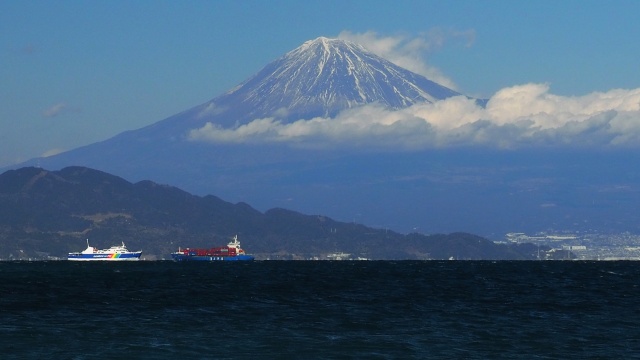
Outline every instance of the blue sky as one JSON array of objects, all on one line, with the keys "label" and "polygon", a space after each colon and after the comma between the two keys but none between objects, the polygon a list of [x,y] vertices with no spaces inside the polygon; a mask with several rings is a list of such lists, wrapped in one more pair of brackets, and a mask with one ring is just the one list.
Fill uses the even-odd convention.
[{"label": "blue sky", "polygon": [[[560,109],[569,99],[574,107],[584,106],[593,93],[604,93],[609,99],[614,89],[634,90],[640,88],[640,21],[640,1],[378,1],[152,1],[34,1],[0,0],[0,167],[104,140],[121,132],[146,126],[218,96],[257,72],[266,64],[307,41],[320,36],[370,40],[370,44],[385,44],[384,40],[393,40],[394,47],[386,50],[388,55],[401,54],[465,94],[489,98],[507,87],[546,93]],[[621,127],[640,120],[631,113]],[[624,99],[636,99],[627,92]],[[634,102],[627,110],[636,111]],[[412,49],[417,40],[421,46]]]}]

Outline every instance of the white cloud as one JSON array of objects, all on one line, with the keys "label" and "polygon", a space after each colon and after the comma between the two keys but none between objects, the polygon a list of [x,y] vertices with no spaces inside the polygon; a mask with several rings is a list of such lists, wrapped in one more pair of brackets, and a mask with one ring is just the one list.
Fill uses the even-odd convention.
[{"label": "white cloud", "polygon": [[219,106],[213,102],[211,102],[195,116],[198,118],[202,118],[215,115],[222,113],[228,109]]},{"label": "white cloud", "polygon": [[188,133],[189,140],[219,143],[266,143],[275,142],[307,147],[384,148],[395,150],[406,150],[463,146],[486,146],[498,148],[516,148],[537,146],[610,147],[640,147],[640,89],[626,90],[620,89],[574,97],[557,96],[549,92],[549,86],[545,84],[525,84],[502,89],[489,99],[487,106],[483,108],[465,97],[455,97],[433,103],[417,104],[409,108],[393,111],[376,104],[372,104],[344,111],[333,118],[301,119],[291,123],[285,123],[276,118],[257,119],[247,124],[232,128],[223,128],[211,123]]},{"label": "white cloud", "polygon": [[52,156],[57,155],[66,151],[66,150],[58,148],[55,148],[48,150],[41,155],[41,157],[48,157]]},{"label": "white cloud", "polygon": [[66,111],[68,107],[65,103],[58,103],[44,110],[42,114],[45,117],[55,117]]},{"label": "white cloud", "polygon": [[460,39],[464,40],[466,46],[471,46],[475,38],[475,31],[471,30],[461,31],[447,31],[439,28],[435,28],[430,31],[413,38],[404,35],[390,36],[378,36],[376,32],[354,33],[345,30],[339,34],[338,38],[360,44],[373,53],[386,59],[402,67],[424,76],[437,83],[455,90],[457,88],[453,80],[447,77],[437,68],[428,64],[424,60],[425,54],[438,50],[448,41],[452,39]]}]

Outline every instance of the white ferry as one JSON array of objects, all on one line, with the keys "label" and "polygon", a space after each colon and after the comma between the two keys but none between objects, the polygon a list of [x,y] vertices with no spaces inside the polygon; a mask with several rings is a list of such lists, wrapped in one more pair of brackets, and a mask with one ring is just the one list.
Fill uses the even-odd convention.
[{"label": "white ferry", "polygon": [[97,249],[89,245],[89,241],[87,239],[87,249],[81,252],[72,252],[68,254],[68,260],[75,261],[136,261],[140,258],[142,251],[130,251],[126,248],[125,244],[113,246],[108,249]]}]

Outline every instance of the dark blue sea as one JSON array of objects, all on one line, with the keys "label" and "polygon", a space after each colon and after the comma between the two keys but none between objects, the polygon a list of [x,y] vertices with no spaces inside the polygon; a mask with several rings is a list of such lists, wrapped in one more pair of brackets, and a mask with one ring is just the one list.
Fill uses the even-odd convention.
[{"label": "dark blue sea", "polygon": [[535,261],[524,262],[456,261],[336,261],[276,261],[195,263],[152,262],[118,263],[80,263],[59,261],[55,262],[0,262],[0,359],[619,359],[640,358],[640,262],[609,262]]}]

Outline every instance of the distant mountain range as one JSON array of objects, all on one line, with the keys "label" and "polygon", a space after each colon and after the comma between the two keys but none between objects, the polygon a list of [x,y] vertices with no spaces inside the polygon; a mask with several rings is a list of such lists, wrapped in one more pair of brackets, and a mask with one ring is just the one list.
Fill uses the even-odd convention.
[{"label": "distant mountain range", "polygon": [[417,233],[404,235],[385,229],[376,229],[355,223],[339,222],[325,216],[303,214],[284,209],[272,209],[262,213],[244,203],[232,204],[210,195],[203,197],[192,195],[177,188],[146,181],[133,184],[119,177],[83,167],[68,167],[56,172],[32,167],[8,171],[0,175],[0,260],[66,258],[67,252],[84,250],[88,238],[93,247],[104,248],[124,242],[132,250],[143,250],[143,258],[156,260],[169,258],[169,254],[181,247],[211,247],[225,245],[232,236],[238,235],[246,251],[256,255],[257,259],[328,259],[328,254],[345,253],[352,258],[385,259],[507,259],[516,260],[535,259],[538,249],[533,245],[499,245],[479,236],[463,233],[425,236]]},{"label": "distant mountain range", "polygon": [[[317,127],[327,126],[322,120],[370,106],[393,110],[462,95],[375,55],[358,45],[341,40],[319,38],[307,42],[266,66],[254,76],[223,95],[146,127],[122,133],[110,139],[46,158],[34,159],[3,170],[34,166],[55,170],[71,166],[83,166],[111,173],[133,182],[148,180],[179,187],[197,195],[215,195],[228,201],[248,203],[262,211],[272,208],[285,208],[402,232],[447,233],[462,231],[500,240],[508,232],[566,231],[640,232],[640,225],[634,215],[640,210],[640,170],[637,166],[640,154],[623,150],[592,152],[580,149],[490,150],[466,147],[424,150],[355,147],[350,149],[323,143],[281,142],[267,127],[288,125],[287,134],[307,131],[296,126],[300,120]],[[271,141],[245,140],[261,130]]]}]

